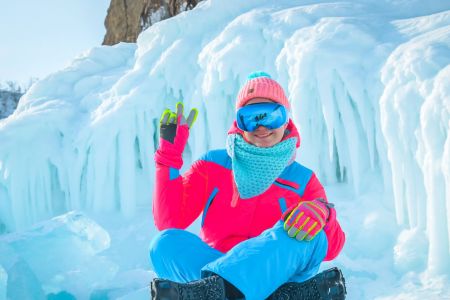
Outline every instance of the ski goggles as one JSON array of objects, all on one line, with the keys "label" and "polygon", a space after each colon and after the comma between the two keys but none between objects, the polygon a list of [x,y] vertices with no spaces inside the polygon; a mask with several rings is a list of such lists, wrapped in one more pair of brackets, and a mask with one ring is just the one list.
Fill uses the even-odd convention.
[{"label": "ski goggles", "polygon": [[277,103],[267,102],[262,103],[258,103],[252,104],[242,107],[237,111],[236,118],[238,128],[244,131],[251,132],[256,130],[259,126],[263,126],[269,129],[274,129],[278,128],[287,123],[288,119],[288,115],[286,109],[283,105]]}]

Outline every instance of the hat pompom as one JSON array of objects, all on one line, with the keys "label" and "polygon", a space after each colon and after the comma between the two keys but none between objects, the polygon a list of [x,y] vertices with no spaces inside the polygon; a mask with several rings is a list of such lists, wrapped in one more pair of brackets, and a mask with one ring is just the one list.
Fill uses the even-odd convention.
[{"label": "hat pompom", "polygon": [[247,80],[249,80],[260,77],[264,77],[271,78],[271,77],[268,73],[261,71],[257,71],[252,73],[247,76]]}]

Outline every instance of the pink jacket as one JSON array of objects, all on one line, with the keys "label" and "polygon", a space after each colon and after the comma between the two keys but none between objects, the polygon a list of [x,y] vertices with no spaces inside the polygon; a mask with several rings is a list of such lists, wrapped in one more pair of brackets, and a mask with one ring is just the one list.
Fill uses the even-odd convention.
[{"label": "pink jacket", "polygon": [[[282,213],[288,208],[301,201],[322,198],[326,199],[325,191],[314,173],[297,162],[290,164],[266,192],[249,199],[240,199],[234,188],[231,160],[225,149],[209,151],[204,156],[197,160],[185,174],[180,175],[179,170],[182,164],[181,151],[174,151],[174,144],[161,140],[160,147],[155,155],[156,167],[156,183],[153,200],[153,211],[155,223],[159,230],[171,228],[186,229],[201,213],[202,217],[200,237],[212,247],[222,252],[226,252],[239,243],[250,238],[257,236],[280,220]],[[336,218],[336,211],[331,207],[329,220],[324,229],[328,240],[328,249],[325,260],[332,260],[340,253],[345,241],[345,235]],[[294,136],[298,138],[297,148],[300,146],[300,135],[291,120],[287,129],[291,131],[287,138]],[[187,140],[189,134],[187,126],[179,126],[176,137]],[[234,124],[228,133],[240,133],[239,129]]]}]

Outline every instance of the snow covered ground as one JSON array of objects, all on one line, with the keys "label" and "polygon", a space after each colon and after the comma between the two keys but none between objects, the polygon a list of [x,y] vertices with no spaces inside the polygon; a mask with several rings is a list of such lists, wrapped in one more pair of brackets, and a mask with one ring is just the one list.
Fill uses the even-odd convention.
[{"label": "snow covered ground", "polygon": [[[151,202],[154,175],[153,154],[157,145],[159,116],[165,107],[172,107],[181,99],[187,108],[197,107],[200,112],[185,153],[185,167],[207,150],[224,147],[227,130],[233,119],[234,97],[248,73],[262,69],[281,82],[286,89],[293,107],[293,117],[303,138],[298,160],[315,171],[327,189],[329,199],[335,204],[348,241],[341,255],[323,269],[335,264],[344,270],[348,285],[348,299],[450,299],[450,3],[446,1],[315,1],[209,0],[201,3],[193,10],[156,24],[141,34],[137,43],[93,48],[74,60],[72,65],[36,83],[21,100],[15,113],[0,123],[0,295],[0,299],[81,299],[148,299],[147,285],[153,276],[147,257],[148,244],[156,231],[152,221]],[[195,223],[190,230],[199,229]]]}]

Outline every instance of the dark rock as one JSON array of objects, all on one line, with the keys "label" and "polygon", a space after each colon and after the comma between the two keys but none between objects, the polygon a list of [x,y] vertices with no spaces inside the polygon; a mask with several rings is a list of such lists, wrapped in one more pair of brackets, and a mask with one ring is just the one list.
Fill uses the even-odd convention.
[{"label": "dark rock", "polygon": [[103,43],[105,45],[113,45],[122,42],[136,42],[138,34],[156,22],[169,18],[187,10],[194,8],[200,0],[112,0],[105,20],[106,34]]}]

